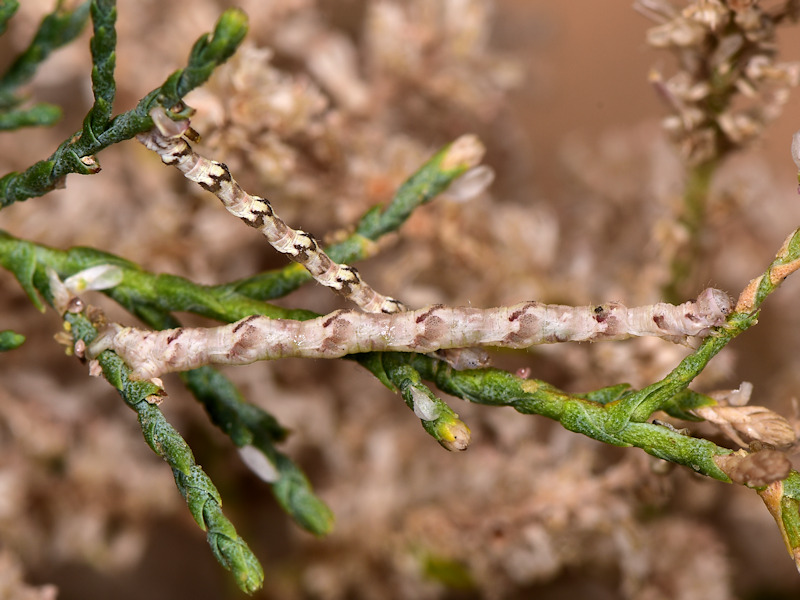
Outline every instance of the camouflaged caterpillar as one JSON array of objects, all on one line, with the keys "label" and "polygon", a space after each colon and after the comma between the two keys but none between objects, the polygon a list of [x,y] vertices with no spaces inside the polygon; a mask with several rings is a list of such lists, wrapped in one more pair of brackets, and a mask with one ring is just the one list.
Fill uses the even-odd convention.
[{"label": "camouflaged caterpillar", "polygon": [[245,365],[256,361],[287,357],[336,358],[349,354],[374,351],[394,351],[427,353],[448,348],[491,347],[524,348],[539,344],[573,341],[619,340],[637,336],[655,336],[680,343],[692,337],[705,337],[724,322],[731,309],[731,300],[724,292],[709,287],[695,300],[677,306],[663,303],[631,308],[618,303],[578,307],[527,302],[505,307],[485,309],[436,305],[418,310],[392,314],[378,313],[369,314],[343,309],[309,321],[275,319],[254,315],[228,325],[209,328],[181,328],[159,331],[151,331],[109,324],[87,351],[91,357],[106,349],[115,350],[132,369],[134,378],[147,379],[169,372],[190,370],[208,364]]},{"label": "camouflaged caterpillar", "polygon": [[277,216],[268,199],[248,194],[236,181],[225,164],[208,159],[194,152],[187,140],[197,136],[190,128],[188,120],[172,121],[162,107],[155,107],[149,113],[155,124],[153,129],[137,136],[137,140],[160,156],[163,164],[175,166],[188,179],[197,183],[220,199],[228,211],[261,232],[275,249],[304,266],[319,283],[333,289],[354,302],[365,311],[372,312],[394,313],[404,309],[403,303],[390,297],[381,295],[365,283],[356,269],[344,264],[338,264],[327,256],[313,236],[305,231],[293,229]]},{"label": "camouflaged caterpillar", "polygon": [[[149,112],[155,126],[151,131],[138,135],[137,139],[144,145],[157,153],[165,164],[176,166],[186,177],[217,196],[229,212],[260,231],[274,248],[305,267],[315,280],[324,285],[330,287],[355,303],[364,311],[390,314],[404,311],[408,308],[399,300],[379,294],[365,282],[354,267],[335,263],[319,246],[318,242],[309,234],[301,230],[294,230],[276,215],[269,201],[262,197],[250,195],[235,181],[226,165],[206,158],[193,151],[188,141],[196,141],[199,136],[191,127],[188,120],[175,121],[171,119],[163,107],[155,107]],[[443,162],[457,163],[469,169],[453,183],[452,192],[462,200],[478,194],[490,184],[494,176],[491,169],[483,165],[477,166],[484,152],[483,146],[474,135],[463,135],[452,144]],[[438,356],[457,368],[472,368],[488,365],[488,355],[479,349],[460,349],[439,351]]]},{"label": "camouflaged caterpillar", "polygon": [[[155,107],[149,112],[155,126],[151,131],[137,135],[138,141],[158,154],[165,164],[175,166],[184,176],[217,196],[229,212],[260,231],[274,248],[305,267],[316,281],[333,289],[353,302],[366,312],[396,313],[406,309],[402,302],[377,292],[365,282],[354,267],[334,262],[321,248],[313,236],[305,231],[293,229],[277,216],[268,199],[248,194],[236,181],[225,164],[205,158],[194,151],[187,141],[198,136],[190,127],[188,120],[172,121],[163,107]],[[483,148],[474,136],[463,136],[453,144],[452,149],[466,165],[474,165],[480,160]]]}]

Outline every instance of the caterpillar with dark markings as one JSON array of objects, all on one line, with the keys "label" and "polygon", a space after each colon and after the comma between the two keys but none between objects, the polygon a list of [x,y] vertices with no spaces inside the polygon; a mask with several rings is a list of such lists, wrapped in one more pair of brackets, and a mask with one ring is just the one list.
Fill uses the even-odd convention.
[{"label": "caterpillar with dark markings", "polygon": [[153,332],[110,323],[88,350],[89,357],[107,349],[116,351],[133,370],[135,378],[148,379],[169,372],[190,370],[207,364],[242,365],[257,361],[287,357],[336,358],[355,353],[378,351],[394,351],[427,353],[450,348],[490,347],[526,348],[534,345],[561,342],[619,340],[637,336],[654,336],[681,343],[692,337],[705,337],[723,323],[731,310],[731,300],[724,292],[709,287],[696,300],[677,305],[663,303],[631,308],[618,303],[578,307],[527,302],[505,307],[484,309],[435,305],[418,310],[389,314],[341,310],[307,321],[276,319],[253,315],[229,325],[207,328],[180,328]]}]

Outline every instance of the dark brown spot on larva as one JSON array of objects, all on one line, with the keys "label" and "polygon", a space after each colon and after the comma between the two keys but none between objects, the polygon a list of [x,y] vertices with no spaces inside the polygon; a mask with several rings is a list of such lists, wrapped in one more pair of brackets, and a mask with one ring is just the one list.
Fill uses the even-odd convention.
[{"label": "dark brown spot on larva", "polygon": [[250,318],[237,325],[237,329],[241,330],[236,341],[231,347],[227,354],[228,358],[233,358],[242,356],[249,350],[258,343],[257,328],[252,325],[247,324]]},{"label": "dark brown spot on larva", "polygon": [[294,248],[297,252],[295,259],[299,262],[305,262],[309,260],[309,253],[315,251],[318,246],[313,236],[305,232],[298,232],[298,238],[302,238],[306,240],[306,244],[301,242],[294,244]]},{"label": "dark brown spot on larva", "polygon": [[660,329],[665,329],[665,316],[662,314],[657,313],[653,315],[652,319],[656,326]]},{"label": "dark brown spot on larva", "polygon": [[340,271],[344,271],[350,275],[346,277],[341,276],[337,276],[336,280],[341,286],[339,291],[344,295],[350,295],[352,292],[352,286],[361,283],[360,276],[356,268],[345,265],[342,265]]},{"label": "dark brown spot on larva", "polygon": [[172,343],[181,336],[184,332],[183,328],[176,328],[167,338],[167,343],[168,345]]},{"label": "dark brown spot on larva", "polygon": [[251,211],[252,218],[248,220],[245,216],[241,219],[245,221],[249,224],[259,229],[263,228],[265,221],[265,214],[260,211]]},{"label": "dark brown spot on larva", "polygon": [[607,319],[608,315],[606,309],[601,304],[593,309],[594,315],[594,320],[598,323],[603,323]]},{"label": "dark brown spot on larva", "polygon": [[249,323],[255,319],[259,319],[259,315],[252,315],[241,321],[233,327],[232,333],[237,333],[241,328]]},{"label": "dark brown spot on larva", "polygon": [[432,313],[439,307],[437,306],[430,309],[421,315],[416,319],[417,323],[422,323],[422,332],[415,337],[412,343],[417,350],[425,352],[436,350],[440,347],[447,329],[445,321]]},{"label": "dark brown spot on larva", "polygon": [[173,156],[183,158],[192,155],[192,150],[186,142],[182,143],[172,152]]},{"label": "dark brown spot on larva", "polygon": [[333,263],[333,262],[328,256],[324,254],[320,254],[318,257],[318,268],[321,273],[327,272]]},{"label": "dark brown spot on larva", "polygon": [[[518,326],[517,330],[506,335],[503,339],[503,344],[512,347],[525,347],[531,344],[539,326],[540,319],[533,314],[522,308],[513,320],[518,322]],[[526,307],[533,308],[532,304]]]},{"label": "dark brown spot on larva", "polygon": [[320,348],[325,353],[338,356],[342,354],[343,349],[350,337],[352,326],[351,322],[341,314],[337,314],[335,319],[332,319],[330,323],[331,327],[329,333],[322,342]]},{"label": "dark brown spot on larva", "polygon": [[687,312],[684,316],[688,320],[692,322],[697,322],[700,320],[698,316],[691,312]]},{"label": "dark brown spot on larva", "polygon": [[232,182],[232,177],[228,168],[224,163],[214,163],[222,169],[222,174],[210,176],[212,183],[210,184],[202,181],[198,182],[202,187],[208,191],[216,194],[221,188],[221,184],[224,182]]},{"label": "dark brown spot on larva", "polygon": [[509,315],[508,320],[509,322],[513,322],[517,320],[529,310],[537,307],[539,303],[535,302],[529,302],[523,304],[516,310]]},{"label": "dark brown spot on larva", "polygon": [[[176,145],[168,152],[170,153],[162,156],[162,162],[168,165],[171,165],[192,154],[192,151],[185,142],[180,144]],[[170,146],[166,144],[159,144],[163,151],[165,150]]]},{"label": "dark brown spot on larva", "polygon": [[323,328],[327,328],[336,322],[335,321],[344,315],[350,312],[350,311],[346,309],[342,309],[334,312],[327,317],[322,323]]},{"label": "dark brown spot on larva", "polygon": [[[269,201],[262,197],[258,196],[251,196],[251,205],[250,214],[253,215],[253,220],[247,222],[258,228],[263,227],[267,218],[271,218],[274,214],[273,209]],[[254,206],[256,202],[260,202],[264,204],[264,208],[258,208]]]},{"label": "dark brown spot on larva", "polygon": [[392,314],[403,311],[404,305],[402,302],[393,298],[386,298],[386,303],[390,306],[384,306],[381,310],[382,313],[387,314]]},{"label": "dark brown spot on larva", "polygon": [[440,304],[430,306],[427,310],[426,310],[418,315],[415,320],[416,323],[421,323],[433,315],[433,313],[443,306]]}]

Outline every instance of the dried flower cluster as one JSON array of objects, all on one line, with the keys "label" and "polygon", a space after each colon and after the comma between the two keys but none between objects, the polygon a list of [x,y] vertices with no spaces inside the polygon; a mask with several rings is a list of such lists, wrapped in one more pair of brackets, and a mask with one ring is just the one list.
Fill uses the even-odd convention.
[{"label": "dried flower cluster", "polygon": [[636,8],[660,24],[648,31],[647,40],[652,47],[670,49],[677,57],[679,64],[678,72],[667,79],[657,70],[651,72],[650,79],[674,113],[664,120],[664,127],[680,147],[682,154],[692,165],[718,158],[758,137],[766,125],[779,115],[789,96],[789,90],[800,82],[800,63],[776,61],[775,29],[781,24],[798,18],[798,5],[791,0],[782,1],[767,9],[756,0],[708,0],[690,3],[680,10],[668,0],[637,0]]}]

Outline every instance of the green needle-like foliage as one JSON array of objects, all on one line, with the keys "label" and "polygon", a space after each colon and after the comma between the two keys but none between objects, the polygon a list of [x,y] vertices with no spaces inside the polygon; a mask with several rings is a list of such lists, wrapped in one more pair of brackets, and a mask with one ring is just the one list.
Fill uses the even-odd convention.
[{"label": "green needle-like foliage", "polygon": [[110,82],[113,72],[115,34],[113,30],[115,11],[112,4],[103,4],[93,13],[103,18],[92,49],[99,54],[94,58],[100,62],[92,82],[99,87],[95,90],[95,104],[85,120],[83,129],[62,143],[48,159],[40,161],[21,173],[11,172],[0,179],[0,208],[29,198],[41,196],[52,190],[70,173],[91,174],[99,171],[94,155],[110,145],[129,139],[153,127],[148,111],[156,104],[169,108],[178,105],[186,94],[206,81],[214,69],[230,57],[241,42],[247,30],[247,17],[242,11],[234,9],[226,10],[219,19],[212,36],[204,35],[195,44],[191,51],[187,67],[172,74],[163,85],[147,94],[135,108],[115,117],[106,123],[110,110],[114,87]]},{"label": "green needle-like foliage", "polygon": [[[0,78],[0,110],[14,106],[21,101],[14,95],[17,88],[30,80],[34,75],[39,65],[56,49],[71,42],[79,35],[89,16],[90,2],[87,0],[71,11],[64,9],[59,2],[55,11],[45,17],[28,48],[17,58]],[[0,34],[5,28],[6,23],[16,10],[16,2],[0,4]]]},{"label": "green needle-like foliage", "polygon": [[[275,480],[269,482],[274,496],[284,510],[303,528],[316,535],[327,535],[333,527],[333,515],[330,509],[314,494],[310,483],[304,473],[289,457],[277,450],[274,444],[284,440],[288,433],[273,416],[257,406],[246,402],[241,393],[231,381],[215,369],[206,366],[179,374],[187,387],[206,409],[213,423],[226,433],[237,447],[253,446],[265,455],[278,474]],[[159,329],[178,327],[180,323],[169,314],[139,306],[134,313],[152,327]]]},{"label": "green needle-like foliage", "polygon": [[[186,500],[189,509],[198,525],[206,531],[209,544],[216,558],[224,567],[232,572],[237,583],[243,591],[251,593],[262,587],[264,575],[260,564],[247,545],[221,510],[222,501],[216,488],[200,466],[195,463],[191,450],[181,436],[166,420],[156,403],[164,393],[162,389],[150,381],[135,381],[130,378],[130,370],[115,353],[107,351],[97,357],[104,376],[112,386],[116,388],[125,403],[137,413],[144,438],[153,451],[166,461],[172,469],[177,487]],[[83,314],[68,313],[64,315],[74,339],[89,343],[97,336],[97,330]],[[41,269],[35,278],[37,287],[48,300],[50,291]]]},{"label": "green needle-like foliage", "polygon": [[[51,126],[62,117],[62,108],[48,103],[36,103],[27,107],[19,107],[26,99],[16,93],[18,88],[29,81],[34,75],[39,65],[56,49],[74,40],[80,33],[89,15],[89,1],[79,4],[73,11],[65,10],[59,2],[54,12],[44,18],[30,45],[10,66],[0,78],[0,131],[4,131],[35,126]],[[16,1],[0,2],[0,34],[4,33],[8,21],[19,7]]]},{"label": "green needle-like foliage", "polygon": [[[800,233],[795,232],[762,277],[752,287],[752,302],[746,303],[730,316],[727,323],[689,355],[664,379],[638,391],[632,391],[622,384],[582,395],[570,395],[542,381],[521,379],[498,369],[458,371],[438,359],[414,354],[364,354],[354,357],[387,385],[400,389],[406,401],[413,405],[412,387],[423,394],[426,389],[420,383],[420,378],[431,380],[442,390],[468,401],[497,406],[510,406],[524,414],[538,414],[559,421],[565,428],[613,445],[638,447],[659,458],[689,467],[698,472],[722,481],[731,481],[714,459],[732,452],[706,440],[691,437],[666,427],[646,422],[654,411],[662,409],[677,415],[709,403],[709,399],[689,392],[688,386],[714,355],[737,335],[755,323],[756,312],[761,303],[800,262]],[[15,274],[24,288],[36,299],[35,278],[44,265],[53,266],[63,277],[96,264],[116,264],[123,268],[123,282],[106,292],[138,315],[147,319],[147,310],[139,310],[153,300],[159,311],[188,310],[230,321],[239,319],[245,306],[252,309],[256,303],[262,307],[251,314],[282,313],[267,305],[235,294],[224,296],[181,278],[157,276],[140,270],[133,264],[108,254],[84,248],[64,252],[43,247],[2,234],[0,238],[0,262]],[[223,404],[217,398],[209,411],[224,430],[236,433],[236,444],[251,443],[261,449],[282,475],[273,487],[275,494],[287,510],[308,529],[319,532],[328,531],[331,516],[310,492],[303,475],[271,446],[276,432],[272,425],[261,431],[259,443],[256,427],[247,424],[246,410],[235,409],[236,417],[230,420],[231,410],[238,402]],[[461,423],[444,403],[436,405],[442,417],[438,425]],[[443,439],[436,420],[424,423],[437,440]],[[207,391],[216,387],[196,380],[195,387]],[[314,314],[304,311],[298,318],[310,318]],[[216,378],[210,372],[202,371],[201,377]],[[206,301],[213,305],[213,310],[202,306]],[[429,398],[435,403],[439,400],[430,394]],[[165,321],[157,326],[167,326],[171,322]]]},{"label": "green needle-like foliage", "polygon": [[[729,451],[698,453],[694,444],[707,445],[711,442],[665,433],[665,428],[645,423],[653,412],[669,406],[673,398],[682,393],[705,366],[729,341],[756,322],[754,311],[800,260],[800,233],[795,232],[762,277],[755,291],[755,303],[744,312],[732,312],[726,325],[704,341],[697,350],[689,355],[665,378],[639,391],[614,390],[618,397],[598,396],[601,400],[567,395],[543,382],[519,379],[505,372],[488,369],[458,371],[431,357],[396,355],[386,364],[367,355],[358,355],[359,362],[369,369],[385,383],[403,389],[416,380],[413,369],[444,391],[471,401],[493,405],[511,405],[521,412],[540,414],[561,422],[566,428],[615,445],[635,445],[659,457],[696,468],[707,475],[724,480],[728,479],[711,460],[712,456]],[[0,237],[0,262],[16,275],[25,290],[33,290],[32,280],[39,260],[56,268],[63,275],[100,263],[99,256],[88,262],[80,261],[90,250],[77,249],[64,253],[17,240],[6,234]],[[194,294],[187,290],[195,285],[181,279],[179,287],[172,291],[167,283],[159,289],[162,310],[187,310],[186,296],[199,303],[207,290],[197,285]],[[242,299],[214,297],[216,314],[228,323],[239,319]],[[112,296],[147,298],[152,296],[128,289],[130,283],[126,274],[122,283],[107,292]],[[153,281],[159,277],[139,271],[141,279]],[[72,269],[63,271],[69,254],[73,255]],[[413,371],[401,370],[396,361],[405,362]],[[511,401],[523,393],[525,402]],[[114,263],[107,254],[102,254],[105,261]],[[695,460],[694,456],[705,456],[704,461]]]},{"label": "green needle-like foliage", "polygon": [[[629,391],[622,387],[608,388],[595,395],[571,396],[543,382],[532,380],[522,380],[503,371],[492,369],[458,371],[438,360],[427,356],[394,354],[376,361],[372,355],[358,355],[359,362],[387,384],[403,389],[417,381],[415,371],[444,391],[470,401],[492,405],[510,405],[522,413],[539,414],[559,421],[566,428],[610,444],[625,446],[634,445],[661,458],[689,466],[709,476],[727,481],[728,477],[713,463],[713,456],[730,452],[706,441],[684,436],[660,426],[645,423],[654,411],[669,407],[673,398],[685,392],[689,384],[715,354],[739,333],[756,323],[752,310],[731,314],[727,323],[689,355],[664,379],[638,391]],[[7,235],[0,236],[0,262],[15,274],[25,288],[29,288],[39,260],[56,267],[64,268],[69,252],[81,257],[87,250],[79,249],[64,253],[14,239]],[[796,232],[764,275],[756,296],[759,304],[779,283],[780,270],[800,260],[800,233]],[[215,312],[228,321],[238,320],[241,298],[215,298]],[[165,306],[163,310],[182,310],[187,304],[182,300],[187,294],[184,287],[193,285],[183,279],[177,294],[166,286],[161,288],[162,298],[175,298],[174,305]],[[122,283],[108,292],[110,296],[135,296],[128,289],[127,273]],[[99,263],[96,257],[91,263],[78,262],[71,267],[76,270]],[[198,285],[197,293],[190,295],[196,300],[200,299],[204,288]],[[158,277],[142,273],[142,277]],[[412,369],[401,368],[405,364]],[[69,269],[63,275],[71,274]]]},{"label": "green needle-like foliage", "polygon": [[0,0],[0,35],[2,35],[7,29],[8,22],[13,16],[19,8],[19,4],[17,0]]},{"label": "green needle-like foliage", "polygon": [[22,345],[25,341],[25,336],[11,330],[0,331],[0,352],[3,352],[15,349]]},{"label": "green needle-like foliage", "polygon": [[37,103],[28,108],[23,108],[0,112],[0,131],[6,131],[35,126],[49,126],[54,124],[62,117],[62,112],[60,108],[54,105],[47,103]]},{"label": "green needle-like foliage", "polygon": [[115,24],[117,15],[116,4],[115,0],[99,0],[91,4],[91,11],[94,35],[90,42],[90,47],[93,60],[92,77],[92,86],[94,97],[94,105],[87,116],[84,126],[84,136],[98,132],[102,132],[106,127],[111,117],[116,88],[114,77],[114,71],[116,60],[116,35]]},{"label": "green needle-like foliage", "polygon": [[[123,282],[107,291],[110,296],[149,325],[156,328],[178,327],[179,322],[169,315],[169,311],[193,312],[224,321],[237,320],[251,314],[262,314],[278,318],[313,318],[316,313],[284,309],[232,293],[223,293],[217,288],[194,284],[184,278],[168,275],[156,275],[143,271],[131,262],[107,253],[89,248],[77,248],[64,252],[16,239],[4,232],[0,232],[0,263],[15,275],[34,302],[42,304],[33,282],[37,271],[49,266],[63,279],[90,267],[103,264],[112,264],[122,268]],[[205,407],[215,424],[227,434],[238,447],[253,445],[263,452],[278,470],[280,477],[271,484],[273,492],[281,505],[300,525],[318,536],[328,533],[333,525],[332,515],[326,505],[315,496],[305,475],[291,460],[276,449],[273,444],[284,440],[286,432],[271,415],[244,400],[241,394],[229,380],[209,366],[180,374],[188,388]]]},{"label": "green needle-like foliage", "polygon": [[520,378],[504,371],[492,368],[458,371],[442,362],[423,355],[396,355],[391,359],[405,361],[427,379],[434,382],[442,391],[472,402],[494,406],[509,406],[523,414],[538,414],[557,421],[567,429],[612,445],[638,447],[659,458],[690,467],[694,470],[719,480],[729,482],[730,478],[714,463],[714,456],[729,454],[730,450],[718,446],[709,441],[684,435],[663,426],[646,423],[628,422],[622,429],[617,429],[617,417],[613,406],[566,393],[543,381]]},{"label": "green needle-like foliage", "polygon": [[443,447],[453,450],[465,450],[469,442],[470,433],[468,427],[446,403],[431,392],[429,388],[422,383],[420,373],[406,361],[399,358],[398,353],[386,353],[380,355],[382,366],[389,380],[400,393],[408,406],[417,414],[425,431],[440,443]]}]

